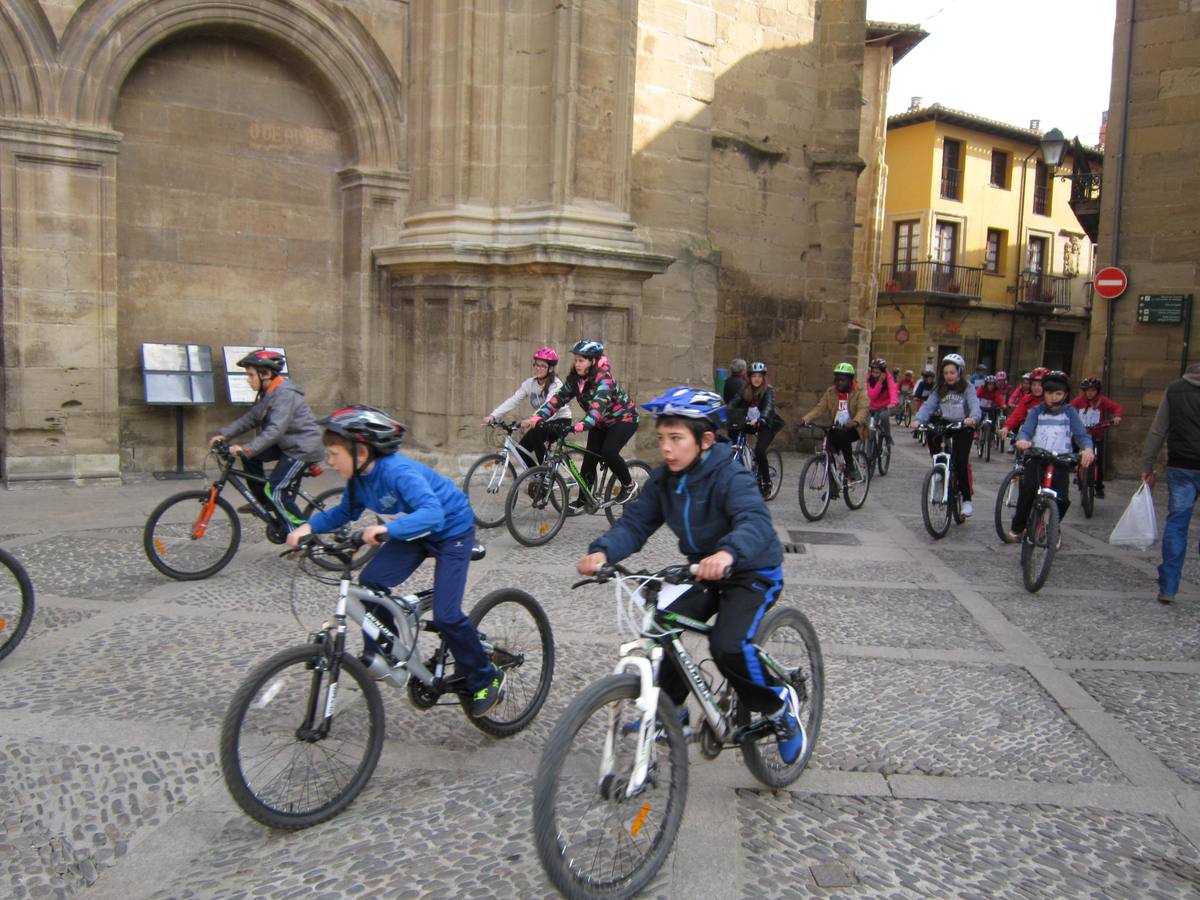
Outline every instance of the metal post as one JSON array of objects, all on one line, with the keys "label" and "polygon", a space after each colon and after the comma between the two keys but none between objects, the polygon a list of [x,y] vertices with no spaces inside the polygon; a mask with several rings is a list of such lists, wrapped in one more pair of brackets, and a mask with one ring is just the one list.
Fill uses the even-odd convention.
[{"label": "metal post", "polygon": [[1017,318],[1018,300],[1020,290],[1021,268],[1023,256],[1022,249],[1022,236],[1024,207],[1026,191],[1027,163],[1040,150],[1040,146],[1029,153],[1022,162],[1022,170],[1016,238],[1015,242],[1016,252],[1016,272],[1013,288],[1013,308],[1011,314],[1010,334],[1008,343],[1007,368],[1010,372],[1015,371],[1014,354],[1015,335]]},{"label": "metal post", "polygon": [[1189,355],[1190,333],[1194,300],[1194,294],[1188,294],[1185,301],[1186,305],[1181,364],[1180,377],[1185,375],[1189,365]]}]

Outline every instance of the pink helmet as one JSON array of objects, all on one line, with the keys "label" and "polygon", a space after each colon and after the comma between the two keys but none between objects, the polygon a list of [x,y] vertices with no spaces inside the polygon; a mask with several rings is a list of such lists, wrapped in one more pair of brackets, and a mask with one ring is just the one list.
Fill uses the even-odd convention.
[{"label": "pink helmet", "polygon": [[1007,381],[1007,373],[1002,370],[997,372],[995,377],[997,381]]},{"label": "pink helmet", "polygon": [[542,346],[533,354],[533,359],[539,361],[544,361],[552,365],[556,364],[559,360],[558,356],[554,349],[548,346]]}]

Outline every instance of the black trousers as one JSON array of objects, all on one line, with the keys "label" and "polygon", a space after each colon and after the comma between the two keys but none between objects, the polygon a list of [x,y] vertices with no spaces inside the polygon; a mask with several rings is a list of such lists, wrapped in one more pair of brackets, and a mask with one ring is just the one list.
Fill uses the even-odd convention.
[{"label": "black trousers", "polygon": [[[967,501],[972,499],[969,468],[969,460],[973,445],[973,428],[955,432],[949,435],[950,451],[957,490],[963,500]],[[942,437],[931,434],[928,443],[928,448],[931,456],[941,451]]]},{"label": "black trousers", "polygon": [[834,427],[828,431],[828,439],[830,446],[836,451],[840,451],[846,466],[851,466],[853,462],[852,456],[854,443],[859,439],[859,431],[855,428],[844,428]]},{"label": "black trousers", "polygon": [[[782,700],[776,681],[763,667],[751,643],[762,618],[778,597],[783,585],[782,566],[757,572],[741,573],[717,585],[699,584],[670,604],[669,610],[703,622],[716,616],[709,638],[709,649],[714,662],[736,691],[741,702],[754,711],[771,714],[779,710]],[[663,665],[660,671],[660,686],[678,706],[685,702],[689,692],[688,683],[675,664]]]},{"label": "black trousers", "polygon": [[636,432],[637,422],[619,422],[610,425],[593,427],[588,433],[586,448],[589,452],[579,470],[590,490],[593,486],[598,463],[597,454],[604,459],[609,469],[615,474],[622,486],[631,484],[631,478],[628,468],[619,453]]},{"label": "black trousers", "polygon": [[782,428],[782,424],[772,429],[769,425],[760,425],[757,429],[749,431],[756,436],[754,448],[754,452],[758,473],[759,483],[765,486],[769,479],[769,470],[767,458],[767,452],[774,438]]},{"label": "black trousers", "polygon": [[528,430],[520,440],[519,445],[533,454],[538,464],[544,462],[547,452],[547,446],[555,438],[547,424],[543,422]]}]

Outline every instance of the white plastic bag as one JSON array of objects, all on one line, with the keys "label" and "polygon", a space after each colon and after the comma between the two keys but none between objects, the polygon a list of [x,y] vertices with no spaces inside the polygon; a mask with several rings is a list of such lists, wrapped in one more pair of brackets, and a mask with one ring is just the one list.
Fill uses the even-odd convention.
[{"label": "white plastic bag", "polygon": [[1109,543],[1118,546],[1131,546],[1144,550],[1154,545],[1157,539],[1157,529],[1156,516],[1150,489],[1142,482],[1109,537]]}]

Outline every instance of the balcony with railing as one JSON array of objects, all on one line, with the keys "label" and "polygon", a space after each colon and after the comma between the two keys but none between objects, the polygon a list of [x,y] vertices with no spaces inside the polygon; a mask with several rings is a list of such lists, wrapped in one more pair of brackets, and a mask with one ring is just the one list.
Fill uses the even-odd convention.
[{"label": "balcony with railing", "polygon": [[920,294],[965,300],[981,300],[982,269],[930,261],[905,263],[885,263],[880,266],[879,295],[889,295]]},{"label": "balcony with railing", "polygon": [[1048,307],[1052,310],[1071,310],[1070,290],[1073,278],[1029,271],[1023,271],[1021,275],[1017,293],[1017,301],[1022,304]]}]

